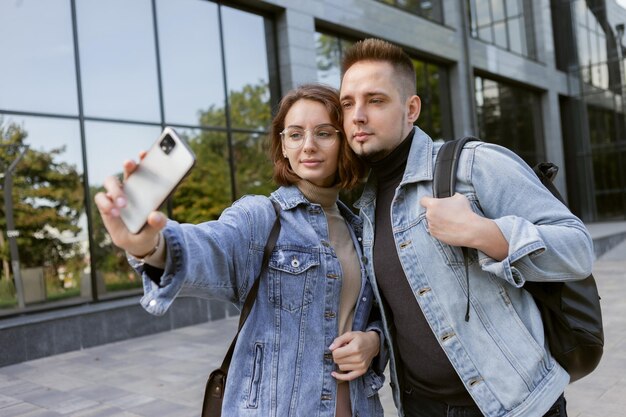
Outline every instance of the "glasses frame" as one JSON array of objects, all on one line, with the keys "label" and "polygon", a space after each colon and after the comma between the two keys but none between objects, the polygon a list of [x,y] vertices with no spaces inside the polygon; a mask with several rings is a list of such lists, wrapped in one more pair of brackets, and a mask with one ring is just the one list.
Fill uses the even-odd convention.
[{"label": "glasses frame", "polygon": [[[332,146],[340,135],[341,131],[331,124],[322,124],[310,129],[292,128],[304,132],[304,138],[298,146],[293,147],[288,145],[288,141],[286,139],[286,133],[289,128],[285,128],[284,130],[279,133],[284,145],[289,149],[300,149],[306,141],[309,135],[313,140],[316,145],[322,148],[328,148]],[[317,139],[314,133],[315,130],[320,129],[325,127],[329,127],[335,134],[332,141],[325,142],[321,142]]]}]

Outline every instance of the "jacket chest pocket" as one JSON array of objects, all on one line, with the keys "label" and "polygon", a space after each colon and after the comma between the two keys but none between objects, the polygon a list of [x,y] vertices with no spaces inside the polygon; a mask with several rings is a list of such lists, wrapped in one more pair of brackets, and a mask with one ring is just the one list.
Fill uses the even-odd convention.
[{"label": "jacket chest pocket", "polygon": [[273,252],[269,264],[269,300],[276,306],[284,310],[291,312],[295,312],[312,302],[313,297],[313,287],[315,284],[316,271],[320,264],[319,253],[303,249],[278,249]]}]

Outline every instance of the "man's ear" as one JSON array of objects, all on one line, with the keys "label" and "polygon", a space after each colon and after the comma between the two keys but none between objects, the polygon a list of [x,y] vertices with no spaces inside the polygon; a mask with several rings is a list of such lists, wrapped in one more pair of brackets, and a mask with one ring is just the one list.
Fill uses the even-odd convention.
[{"label": "man's ear", "polygon": [[419,96],[413,95],[407,99],[407,120],[412,124],[417,120],[420,114],[421,108],[421,100]]}]

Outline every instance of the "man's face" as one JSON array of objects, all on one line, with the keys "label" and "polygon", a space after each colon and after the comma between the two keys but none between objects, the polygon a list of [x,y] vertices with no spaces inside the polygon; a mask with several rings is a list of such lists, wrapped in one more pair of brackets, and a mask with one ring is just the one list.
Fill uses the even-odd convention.
[{"label": "man's face", "polygon": [[400,89],[401,83],[391,64],[386,62],[370,61],[361,61],[351,66],[345,74],[342,81],[340,93],[344,119],[344,128],[350,145],[357,155],[370,162],[375,162],[385,157],[399,145],[409,133],[419,114],[419,99],[412,91],[401,94]]}]

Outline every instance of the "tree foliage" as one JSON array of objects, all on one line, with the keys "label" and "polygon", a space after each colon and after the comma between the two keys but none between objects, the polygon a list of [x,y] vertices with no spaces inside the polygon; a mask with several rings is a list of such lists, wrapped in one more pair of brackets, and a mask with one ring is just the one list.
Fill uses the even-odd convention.
[{"label": "tree foliage", "polygon": [[[233,193],[236,198],[244,194],[269,194],[275,187],[271,181],[272,167],[267,158],[266,133],[271,122],[271,107],[269,103],[269,89],[267,83],[260,82],[254,85],[248,84],[239,91],[231,91],[229,95],[230,113],[230,123],[233,129],[231,134],[234,169],[234,181],[236,189],[234,194],[231,185],[230,151],[227,133],[219,130],[203,130],[193,136],[187,136],[188,142],[196,155],[197,162],[190,174],[178,188],[173,199],[173,216],[176,220],[194,223],[215,219],[232,203]],[[200,113],[200,125],[205,126],[217,126],[225,116],[225,107],[212,106]]]},{"label": "tree foliage", "polygon": [[[81,230],[79,219],[83,210],[83,196],[82,177],[75,166],[62,161],[60,157],[65,151],[64,146],[46,151],[41,151],[29,148],[16,166],[12,174],[13,184],[12,202],[15,226],[20,234],[17,240],[22,268],[46,266],[55,268],[68,263],[70,259],[81,256],[81,249],[74,239]],[[0,171],[4,174],[6,169],[17,157],[17,150],[28,144],[26,131],[20,126],[13,123],[5,124],[0,119]],[[4,234],[0,254],[3,260],[3,276],[8,276],[6,269],[9,251],[6,236],[6,207],[3,190],[0,200],[0,228]]]}]

